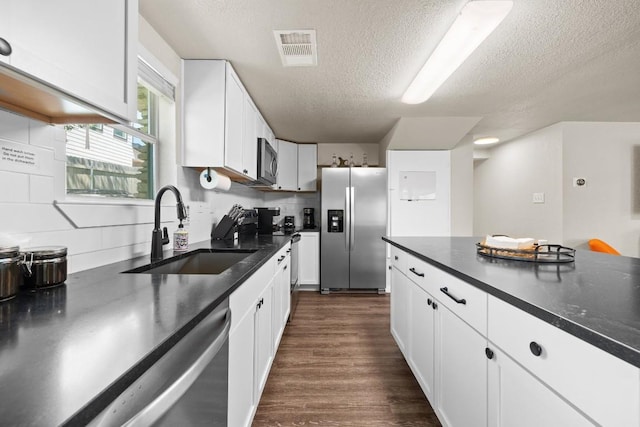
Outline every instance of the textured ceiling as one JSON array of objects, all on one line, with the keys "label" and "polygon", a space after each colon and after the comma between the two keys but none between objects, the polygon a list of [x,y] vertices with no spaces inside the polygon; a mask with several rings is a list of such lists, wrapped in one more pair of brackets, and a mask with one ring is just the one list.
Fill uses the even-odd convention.
[{"label": "textured ceiling", "polygon": [[[506,140],[560,121],[640,121],[640,8],[637,0],[515,0],[512,11],[498,28],[436,92],[426,103],[406,106],[399,101],[403,92],[451,24],[466,0],[140,0],[140,13],[183,58],[222,58],[230,60],[260,110],[279,138],[301,142],[319,142],[378,143],[401,117],[483,117],[468,134],[475,135],[496,135]],[[317,30],[318,66],[306,68],[283,68],[274,42],[273,29],[313,29]]]}]

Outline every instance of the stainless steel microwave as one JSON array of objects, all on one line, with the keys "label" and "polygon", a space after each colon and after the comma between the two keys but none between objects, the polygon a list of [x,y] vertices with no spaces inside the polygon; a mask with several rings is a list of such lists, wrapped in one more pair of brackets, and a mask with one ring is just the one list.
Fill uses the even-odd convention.
[{"label": "stainless steel microwave", "polygon": [[258,156],[257,173],[257,180],[256,184],[270,186],[276,184],[276,181],[278,166],[277,152],[276,151],[265,138],[258,138],[258,145],[257,152]]}]

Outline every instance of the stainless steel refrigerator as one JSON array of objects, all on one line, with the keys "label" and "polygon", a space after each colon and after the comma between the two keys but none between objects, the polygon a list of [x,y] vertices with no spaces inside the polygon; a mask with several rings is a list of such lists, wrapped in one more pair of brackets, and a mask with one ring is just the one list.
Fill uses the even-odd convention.
[{"label": "stainless steel refrigerator", "polygon": [[386,233],[387,217],[387,202],[386,197],[387,177],[386,168],[363,168],[326,168],[322,169],[321,224],[321,293],[329,293],[332,289],[365,290],[377,290],[381,293],[385,291],[386,281],[385,267],[386,261],[386,247],[381,238]]}]

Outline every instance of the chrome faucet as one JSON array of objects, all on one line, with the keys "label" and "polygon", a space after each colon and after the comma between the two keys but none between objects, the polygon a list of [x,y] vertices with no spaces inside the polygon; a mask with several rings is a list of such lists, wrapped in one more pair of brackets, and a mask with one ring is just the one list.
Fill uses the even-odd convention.
[{"label": "chrome faucet", "polygon": [[152,232],[151,255],[151,262],[157,261],[162,259],[163,245],[168,244],[169,240],[167,228],[165,226],[161,231],[160,224],[160,203],[162,196],[167,190],[171,190],[175,195],[177,202],[177,216],[181,223],[186,217],[186,210],[182,200],[181,194],[177,188],[171,185],[166,185],[159,190],[155,199],[155,209],[154,228]]}]

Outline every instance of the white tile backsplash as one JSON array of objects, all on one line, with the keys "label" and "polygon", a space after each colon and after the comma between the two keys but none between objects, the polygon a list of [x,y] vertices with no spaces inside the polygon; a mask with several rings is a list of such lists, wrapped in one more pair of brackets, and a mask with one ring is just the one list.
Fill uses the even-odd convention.
[{"label": "white tile backsplash", "polygon": [[54,187],[54,178],[45,176],[34,175],[30,175],[29,180],[29,201],[32,203],[53,203],[55,194]]},{"label": "white tile backsplash", "polygon": [[20,173],[0,171],[0,200],[11,203],[22,202],[29,202],[29,175]]}]

